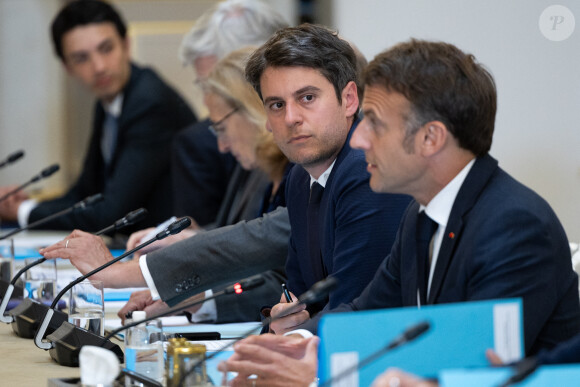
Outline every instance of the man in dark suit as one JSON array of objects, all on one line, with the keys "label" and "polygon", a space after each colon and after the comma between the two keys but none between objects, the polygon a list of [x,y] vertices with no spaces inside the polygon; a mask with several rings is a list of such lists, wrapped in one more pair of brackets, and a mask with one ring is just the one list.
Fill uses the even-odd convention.
[{"label": "man in dark suit", "polygon": [[[302,25],[298,27],[280,30],[253,54],[246,67],[246,76],[263,100],[270,129],[274,136],[274,140],[288,159],[298,165],[289,174],[286,197],[291,230],[286,270],[290,290],[297,295],[303,293],[315,283],[331,275],[339,280],[340,285],[329,294],[329,299],[295,314],[312,316],[327,305],[334,307],[357,296],[371,279],[382,258],[390,250],[401,216],[410,199],[406,195],[376,194],[370,190],[363,153],[352,149],[348,143],[352,132],[358,123],[357,117],[359,106],[356,56],[350,44],[325,28],[312,25]],[[293,328],[294,314],[270,326],[278,334]],[[283,298],[272,310],[272,316],[283,315],[292,304]]]},{"label": "man in dark suit", "polygon": [[[322,27],[305,25],[281,30],[254,54],[248,64],[247,74],[264,102],[270,127],[275,141],[289,159],[297,164],[288,177],[286,199],[291,226],[287,265],[290,290],[299,295],[313,284],[329,275],[334,275],[342,281],[338,289],[330,294],[329,302],[335,305],[352,300],[372,278],[393,240],[401,217],[410,199],[407,195],[374,194],[369,188],[363,153],[350,148],[347,141],[358,121],[356,117],[359,109],[357,59],[351,46],[332,32]],[[230,278],[233,272],[241,278],[249,271],[255,273],[266,267],[262,259],[237,257],[233,261],[227,254],[227,246],[215,244],[210,251],[221,254],[209,263],[214,265],[213,274],[206,264],[185,265],[168,265],[166,260],[158,259],[166,253],[186,252],[186,246],[196,246],[194,239],[188,243],[184,241],[170,250],[147,256],[147,266],[154,277],[165,281],[155,281],[163,299],[173,302],[208,284],[216,276],[215,268],[228,267],[230,273],[218,273],[221,278]],[[82,271],[103,260],[102,255],[84,251],[72,252],[80,243],[79,234],[73,235],[67,250],[61,242],[43,251],[44,256],[69,258]],[[280,210],[275,217],[265,217],[266,233],[243,233],[249,237],[246,249],[257,247],[262,250],[272,245],[272,241],[265,242],[255,237],[261,235],[287,243],[280,235],[272,236],[277,229],[287,236],[287,228],[276,225],[287,220],[286,214]],[[311,181],[325,186],[316,218],[318,225],[314,225],[306,218]],[[101,276],[128,281],[127,269],[119,276],[121,270],[118,266],[102,272]],[[312,254],[309,236],[319,235],[319,242]],[[258,258],[269,258],[268,264],[279,263],[279,257],[267,256],[260,251]],[[291,304],[284,302],[274,307],[274,313],[281,313]],[[325,306],[326,302],[302,313],[315,314]],[[261,56],[267,58],[268,65],[258,66]],[[193,259],[200,249],[189,249],[195,253],[188,253]],[[232,234],[232,241],[223,243],[235,243],[238,235]],[[321,61],[331,56],[333,61]],[[272,327],[278,331],[288,328]],[[142,281],[139,275],[132,278]]]},{"label": "man in dark suit", "polygon": [[70,206],[87,196],[101,192],[106,197],[103,201],[80,213],[73,213],[47,223],[42,227],[52,229],[66,229],[81,228],[88,231],[94,231],[107,226],[130,211],[140,207],[148,208],[149,214],[146,223],[153,226],[172,215],[172,192],[169,174],[171,141],[177,131],[196,120],[194,115],[183,99],[151,70],[131,64],[126,27],[119,14],[107,3],[100,1],[83,1],[70,3],[59,12],[52,24],[52,33],[55,50],[69,74],[88,88],[97,98],[93,121],[93,132],[81,175],[71,189],[61,198],[36,204],[30,201],[13,200],[3,208],[2,217],[15,219],[17,214],[20,223],[33,222]]},{"label": "man in dark suit", "polygon": [[[473,57],[448,44],[412,40],[398,45],[376,57],[368,66],[365,75],[364,119],[351,138],[351,146],[364,150],[371,176],[370,185],[374,191],[412,194],[415,200],[406,211],[390,255],[384,260],[372,281],[357,299],[332,310],[338,312],[439,303],[518,297],[523,298],[525,354],[532,354],[543,348],[550,348],[580,332],[580,311],[577,276],[572,272],[570,253],[564,230],[548,204],[536,194],[516,181],[501,169],[488,153],[491,146],[496,110],[496,89],[492,77]],[[238,379],[242,384],[252,372],[267,386],[270,377],[278,382],[296,377],[290,371],[301,365],[305,378],[315,375],[315,366],[308,362],[316,348],[316,338],[298,339],[293,337],[259,338],[236,344],[236,354],[222,368],[240,373]],[[301,326],[315,332],[317,319],[305,320]],[[271,351],[280,352],[270,364],[264,366],[264,359],[273,359]],[[431,228],[429,233],[418,232]]]}]

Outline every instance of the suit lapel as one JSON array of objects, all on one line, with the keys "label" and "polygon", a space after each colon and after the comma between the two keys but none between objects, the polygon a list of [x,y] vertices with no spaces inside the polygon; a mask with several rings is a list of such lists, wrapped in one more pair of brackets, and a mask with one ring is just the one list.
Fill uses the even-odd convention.
[{"label": "suit lapel", "polygon": [[497,170],[498,164],[497,160],[488,155],[478,158],[463,183],[454,202],[449,218],[438,256],[436,265],[429,294],[428,303],[434,304],[440,292],[456,249],[461,239],[464,226],[464,217],[472,208],[492,176]]}]

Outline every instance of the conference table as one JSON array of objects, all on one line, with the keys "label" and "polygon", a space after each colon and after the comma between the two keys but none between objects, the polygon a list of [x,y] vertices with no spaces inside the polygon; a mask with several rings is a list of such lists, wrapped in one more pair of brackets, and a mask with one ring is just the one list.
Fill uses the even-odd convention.
[{"label": "conference table", "polygon": [[32,339],[26,339],[18,337],[13,331],[10,324],[0,323],[0,385],[9,386],[46,386],[49,378],[67,378],[80,377],[79,368],[62,366],[53,361],[48,352],[36,347]]},{"label": "conference table", "polygon": [[[0,386],[47,386],[50,379],[67,379],[80,377],[80,369],[76,367],[61,366],[52,359],[48,351],[37,348],[32,339],[19,338],[13,331],[11,324],[0,323]],[[222,324],[218,325],[206,324],[189,324],[184,316],[168,317],[163,319],[164,331],[168,333],[220,332],[222,340],[203,342],[209,351],[215,351],[230,343],[231,339],[239,337],[251,331],[259,332],[259,323]],[[27,232],[14,238],[17,258],[14,264],[16,271],[24,265],[23,256],[38,257],[37,248],[48,245],[64,238],[67,234],[58,232]],[[105,289],[105,329],[109,330],[118,326],[120,320],[116,317],[116,313],[127,300],[129,295],[134,289],[121,289],[117,291],[110,289]],[[81,274],[66,260],[57,260],[57,265],[59,282],[63,281],[66,284]],[[208,363],[208,375],[216,371],[216,364],[230,355],[231,347],[225,353]],[[122,339],[112,338],[112,342],[124,348]],[[4,253],[5,246],[0,246],[0,254]],[[219,376],[210,375],[217,381]]]}]

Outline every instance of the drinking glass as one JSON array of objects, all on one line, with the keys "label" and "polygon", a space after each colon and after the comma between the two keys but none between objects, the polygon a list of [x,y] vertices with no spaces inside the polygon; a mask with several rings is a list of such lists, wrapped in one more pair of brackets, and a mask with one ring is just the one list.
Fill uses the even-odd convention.
[{"label": "drinking glass", "polygon": [[13,276],[14,254],[14,242],[12,238],[6,240],[0,241],[0,280],[6,284],[10,283]]},{"label": "drinking glass", "polygon": [[75,325],[98,335],[104,336],[104,306],[103,285],[102,281],[90,280],[85,280],[73,286],[70,291],[69,314],[69,322]]},{"label": "drinking glass", "polygon": [[[56,290],[57,279],[56,260],[48,260],[40,264],[32,267],[25,272],[24,277],[24,286],[25,292],[24,297],[33,299],[41,303],[49,305],[53,301]],[[38,259],[25,259],[25,265],[28,265]]]}]

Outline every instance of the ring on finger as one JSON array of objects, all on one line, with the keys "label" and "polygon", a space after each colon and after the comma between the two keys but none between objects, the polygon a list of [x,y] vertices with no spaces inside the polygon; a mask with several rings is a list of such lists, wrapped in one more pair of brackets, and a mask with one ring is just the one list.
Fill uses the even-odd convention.
[{"label": "ring on finger", "polygon": [[65,248],[68,248],[69,242],[71,240],[67,239],[65,244]]}]

